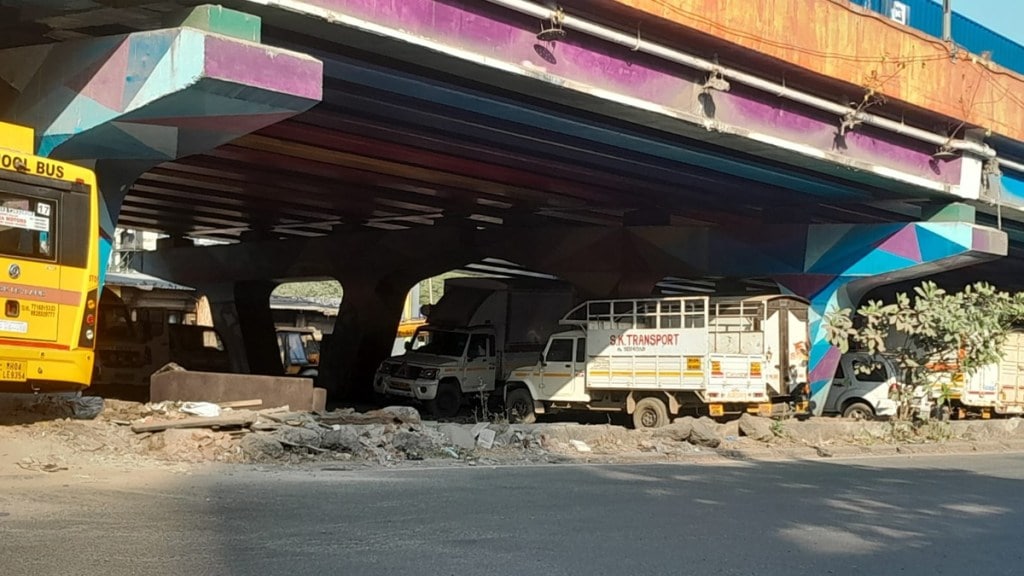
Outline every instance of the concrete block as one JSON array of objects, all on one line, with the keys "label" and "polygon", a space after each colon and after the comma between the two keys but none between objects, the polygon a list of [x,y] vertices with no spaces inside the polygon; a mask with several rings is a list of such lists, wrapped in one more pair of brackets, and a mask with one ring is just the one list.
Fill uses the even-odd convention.
[{"label": "concrete block", "polygon": [[317,398],[321,393],[316,392],[311,379],[299,378],[185,371],[169,371],[152,375],[150,386],[150,398],[151,402],[172,401],[188,401],[221,402],[262,399],[264,408],[288,406],[295,411],[308,411],[323,410],[323,405],[317,406]]},{"label": "concrete block", "polygon": [[312,411],[318,413],[322,413],[326,412],[327,390],[324,388],[314,388],[312,398],[313,406]]},{"label": "concrete block", "polygon": [[184,26],[257,43],[261,43],[261,18],[256,16],[214,5],[202,5],[174,13],[165,21],[168,26],[173,27]]}]

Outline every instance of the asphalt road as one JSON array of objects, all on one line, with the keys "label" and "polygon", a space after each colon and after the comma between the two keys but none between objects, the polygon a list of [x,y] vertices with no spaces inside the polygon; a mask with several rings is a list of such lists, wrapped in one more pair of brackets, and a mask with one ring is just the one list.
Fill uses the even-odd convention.
[{"label": "asphalt road", "polygon": [[115,576],[144,575],[437,575],[508,574],[567,575],[727,574],[1016,575],[1024,573],[1024,455],[979,455],[809,462],[627,466],[568,466],[370,471],[268,471],[237,469],[191,475],[153,474],[99,481],[72,476],[45,485],[29,480],[0,481],[0,574],[7,576],[67,574]]}]

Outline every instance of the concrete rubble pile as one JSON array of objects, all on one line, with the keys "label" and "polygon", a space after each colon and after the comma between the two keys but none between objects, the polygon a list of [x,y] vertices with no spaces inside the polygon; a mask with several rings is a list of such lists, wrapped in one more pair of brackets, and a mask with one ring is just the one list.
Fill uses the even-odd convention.
[{"label": "concrete rubble pile", "polygon": [[989,450],[1024,443],[1024,427],[1018,418],[985,421],[935,422],[915,425],[905,422],[857,421],[834,418],[775,420],[749,415],[723,423],[707,418],[682,417],[657,430],[633,430],[618,425],[551,422],[524,425],[501,422],[424,422],[415,407],[395,406],[364,412],[347,409],[319,413],[262,407],[262,401],[138,403],[108,400],[100,406],[93,399],[45,400],[40,397],[25,401],[22,406],[2,406],[6,426],[0,426],[0,444],[20,450],[7,455],[19,470],[46,473],[73,469],[89,462],[128,468],[146,463],[244,463],[351,461],[355,464],[388,466],[402,462],[428,460],[472,465],[585,461],[627,462],[690,457],[697,454],[742,457],[797,450],[823,457],[882,448],[911,452],[948,443],[974,443]]},{"label": "concrete rubble pile", "polygon": [[360,459],[381,463],[403,460],[445,459],[474,460],[477,451],[507,448],[541,455],[543,435],[515,426],[482,423],[474,425],[424,422],[414,407],[394,406],[363,413],[348,409],[319,414],[291,411],[286,407],[258,410],[222,408],[201,416],[189,415],[206,406],[195,407],[197,403],[166,403],[146,405],[147,415],[131,422],[131,429],[148,442],[151,450],[174,460],[263,462],[321,457],[341,460]]}]

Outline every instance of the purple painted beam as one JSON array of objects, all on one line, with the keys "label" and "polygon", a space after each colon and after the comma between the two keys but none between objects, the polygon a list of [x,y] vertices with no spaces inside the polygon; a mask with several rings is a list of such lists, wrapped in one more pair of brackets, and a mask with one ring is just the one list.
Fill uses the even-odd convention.
[{"label": "purple painted beam", "polygon": [[[565,42],[540,42],[534,37],[539,28],[531,28],[517,15],[480,2],[421,0],[297,0],[292,3],[349,16],[548,75],[548,79],[588,93],[598,89],[663,107],[672,115],[700,124],[707,121],[698,98],[702,76],[690,69],[659,60],[570,31]],[[898,136],[860,127],[847,135],[844,146],[837,146],[835,136],[840,120],[766,94],[743,91],[734,87],[730,93],[714,92],[714,122],[733,127],[733,133],[758,133],[792,142],[813,151],[823,151],[866,169],[875,164],[939,185],[956,186],[961,182],[961,161],[937,163],[932,159],[933,148]],[[783,151],[754,137],[751,146],[766,156],[779,158]],[[800,164],[801,155],[791,152],[785,155],[790,163]]]}]

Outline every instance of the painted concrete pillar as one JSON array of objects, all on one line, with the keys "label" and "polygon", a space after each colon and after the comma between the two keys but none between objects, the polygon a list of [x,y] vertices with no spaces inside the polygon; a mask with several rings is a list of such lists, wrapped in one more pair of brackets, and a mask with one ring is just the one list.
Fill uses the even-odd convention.
[{"label": "painted concrete pillar", "polygon": [[35,127],[39,154],[95,166],[104,198],[103,234],[104,252],[109,254],[110,242],[124,196],[136,176],[157,164],[208,150],[313,107],[322,97],[322,62],[308,56],[259,44],[260,19],[228,10],[203,6],[181,15],[172,28],[122,35],[0,50],[0,119]]},{"label": "painted concrete pillar", "polygon": [[847,225],[810,226],[808,232],[803,273],[777,274],[776,279],[784,290],[807,299],[811,304],[809,374],[812,408],[816,414],[823,409],[840,356],[839,351],[828,343],[824,318],[828,313],[845,308],[856,309],[865,294],[880,286],[914,279],[1007,254],[1007,237],[1001,232],[963,222],[944,222],[945,214],[940,214],[934,222],[861,226]]}]

